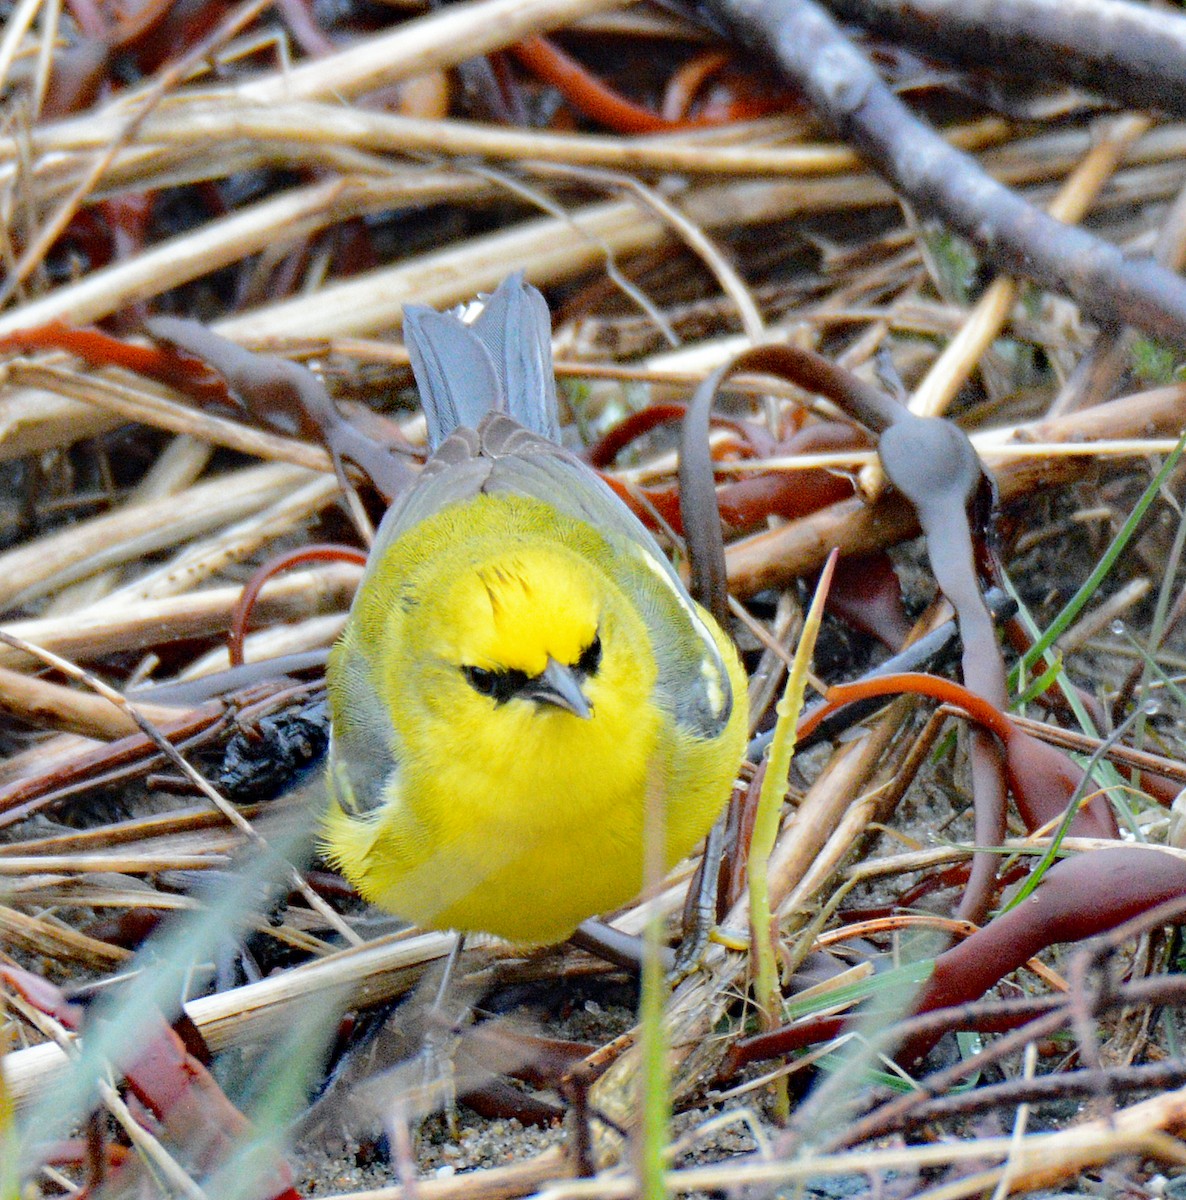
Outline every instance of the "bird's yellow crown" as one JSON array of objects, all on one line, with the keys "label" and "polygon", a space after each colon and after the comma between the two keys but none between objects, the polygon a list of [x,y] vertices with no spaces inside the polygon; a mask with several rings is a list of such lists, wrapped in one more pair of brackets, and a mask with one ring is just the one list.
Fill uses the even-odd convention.
[{"label": "bird's yellow crown", "polygon": [[443,652],[458,664],[493,670],[517,670],[534,677],[544,671],[549,657],[560,663],[575,666],[597,636],[601,605],[597,598],[597,581],[586,563],[559,545],[505,550],[453,579],[444,595],[439,614]]}]

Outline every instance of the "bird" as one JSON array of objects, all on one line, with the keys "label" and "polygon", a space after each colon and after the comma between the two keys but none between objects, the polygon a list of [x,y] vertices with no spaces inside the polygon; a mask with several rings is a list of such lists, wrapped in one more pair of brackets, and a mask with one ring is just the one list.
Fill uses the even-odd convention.
[{"label": "bird", "polygon": [[562,942],[584,919],[620,908],[643,888],[648,805],[658,805],[665,870],[686,856],[709,830],[730,793],[745,748],[748,720],[745,674],[732,640],[694,600],[650,533],[590,467],[561,446],[549,314],[544,298],[519,272],[487,296],[476,320],[411,304],[404,311],[404,337],[425,414],[430,455],[414,483],[393,501],[379,527],[348,618],[326,667],[331,726],[322,849],[363,898],[424,929],[487,933],[524,946]]}]

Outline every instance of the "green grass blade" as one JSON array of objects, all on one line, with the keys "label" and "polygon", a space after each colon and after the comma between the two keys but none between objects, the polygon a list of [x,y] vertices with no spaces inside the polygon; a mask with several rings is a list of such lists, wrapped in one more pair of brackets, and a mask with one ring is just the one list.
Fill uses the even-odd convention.
[{"label": "green grass blade", "polygon": [[1096,592],[1133,536],[1146,512],[1174,470],[1186,446],[1186,434],[1184,434],[1145,490],[1122,527],[1089,576],[1010,674],[1010,687],[1015,690],[1022,671],[1028,672],[1072,623]]}]

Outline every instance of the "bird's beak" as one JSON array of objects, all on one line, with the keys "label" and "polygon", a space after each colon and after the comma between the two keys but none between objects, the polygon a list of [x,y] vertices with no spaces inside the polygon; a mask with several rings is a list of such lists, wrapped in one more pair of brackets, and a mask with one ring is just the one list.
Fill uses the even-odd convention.
[{"label": "bird's beak", "polygon": [[592,714],[592,706],[582,691],[578,680],[572,668],[564,665],[549,656],[545,670],[539,675],[529,681],[519,694],[523,697],[550,704],[563,709],[582,719],[588,719]]}]

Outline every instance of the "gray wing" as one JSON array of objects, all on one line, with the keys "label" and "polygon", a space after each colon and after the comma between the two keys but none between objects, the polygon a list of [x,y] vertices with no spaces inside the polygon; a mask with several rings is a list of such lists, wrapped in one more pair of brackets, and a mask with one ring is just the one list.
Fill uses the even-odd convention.
[{"label": "gray wing", "polygon": [[331,652],[330,668],[337,686],[331,693],[331,733],[329,757],[329,786],[340,807],[349,815],[360,816],[377,810],[389,795],[399,773],[399,752],[398,741],[390,712],[380,697],[373,674],[373,664],[357,643],[350,626]]}]

